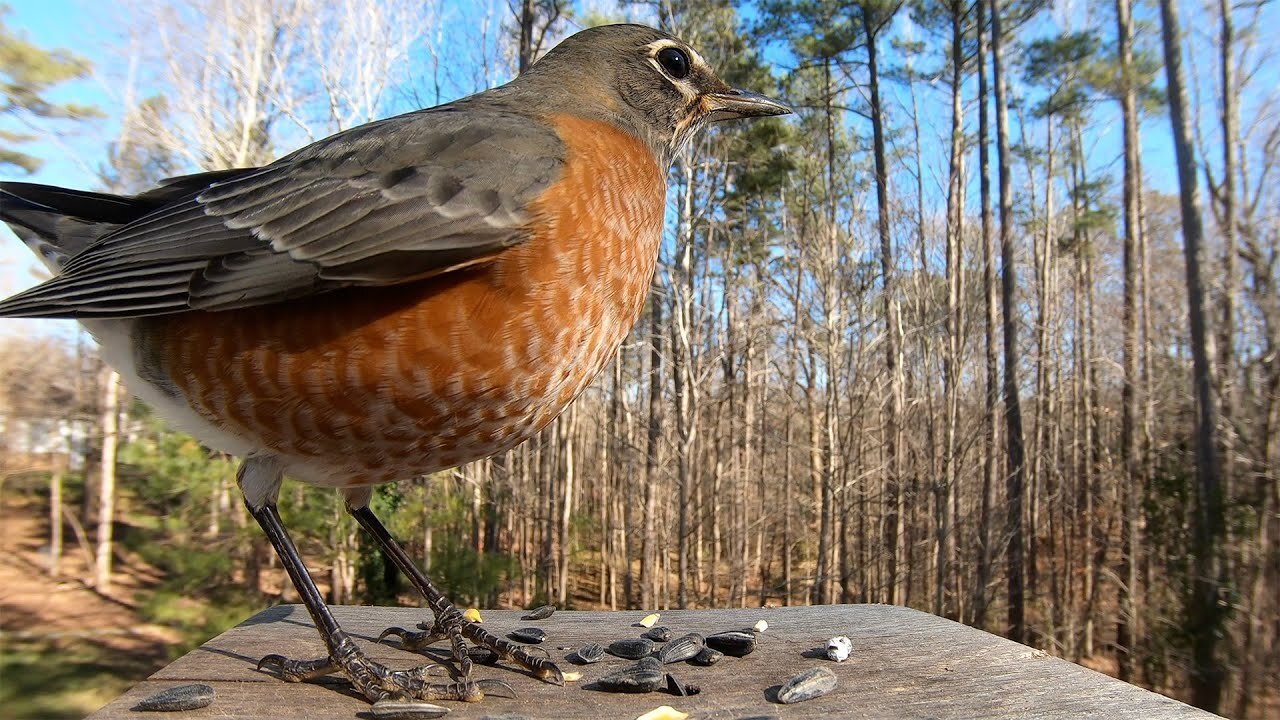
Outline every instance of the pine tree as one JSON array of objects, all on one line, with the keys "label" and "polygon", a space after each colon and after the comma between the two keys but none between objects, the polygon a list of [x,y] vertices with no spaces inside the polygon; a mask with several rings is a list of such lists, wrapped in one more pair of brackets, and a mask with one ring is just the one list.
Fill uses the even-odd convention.
[{"label": "pine tree", "polygon": [[[50,91],[68,81],[85,77],[90,69],[88,62],[63,49],[43,50],[6,26],[6,16],[10,10],[9,6],[0,4],[0,118],[9,118],[24,126],[33,126],[37,121],[85,119],[99,114],[94,107],[73,103],[58,103],[47,96]],[[33,134],[0,127],[0,170],[32,173],[40,168],[42,161],[33,155],[17,150],[15,146],[36,139]]]}]

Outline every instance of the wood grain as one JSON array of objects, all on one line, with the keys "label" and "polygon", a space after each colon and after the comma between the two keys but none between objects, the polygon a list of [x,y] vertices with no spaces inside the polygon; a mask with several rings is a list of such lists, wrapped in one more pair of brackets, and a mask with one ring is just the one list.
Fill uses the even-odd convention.
[{"label": "wood grain", "polygon": [[[1211,714],[985,632],[907,608],[879,605],[843,605],[796,608],[666,611],[659,622],[677,634],[745,628],[763,618],[770,624],[754,653],[744,658],[726,657],[710,669],[675,663],[667,669],[685,682],[702,686],[702,694],[684,699],[661,692],[644,695],[618,695],[591,690],[592,681],[628,662],[609,656],[598,664],[578,668],[564,660],[578,645],[640,635],[643,630],[633,626],[645,612],[558,612],[544,621],[521,621],[519,611],[485,611],[485,627],[501,634],[519,627],[538,626],[550,636],[542,646],[567,670],[581,670],[584,679],[559,689],[501,667],[477,667],[477,676],[504,679],[518,692],[517,699],[491,698],[476,704],[448,703],[455,719],[513,716],[532,718],[633,718],[659,705],[670,705],[699,720],[764,717],[789,718],[1143,718],[1214,718]],[[255,670],[255,661],[269,652],[309,658],[319,653],[321,644],[303,607],[291,605],[268,609],[185,655],[90,717],[94,720],[148,717],[129,710],[137,701],[161,689],[188,682],[204,682],[216,688],[217,697],[211,707],[170,716],[180,718],[268,718],[320,720],[367,717],[368,703],[351,695],[349,683],[337,676],[312,684],[288,684]],[[401,669],[425,662],[424,657],[371,641],[388,625],[412,628],[428,611],[411,608],[334,607],[335,615],[376,660]],[[840,683],[831,695],[805,703],[785,706],[772,701],[772,692],[792,675],[818,664],[835,671]],[[828,661],[820,650],[833,635],[848,635],[855,645],[851,660],[838,664]]]}]

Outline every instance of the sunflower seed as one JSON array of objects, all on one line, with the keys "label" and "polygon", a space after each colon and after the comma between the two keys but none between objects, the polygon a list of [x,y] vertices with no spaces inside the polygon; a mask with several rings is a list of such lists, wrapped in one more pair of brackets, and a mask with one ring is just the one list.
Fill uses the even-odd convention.
[{"label": "sunflower seed", "polygon": [[672,634],[669,628],[665,626],[655,626],[643,633],[643,637],[648,638],[656,642],[668,642],[671,638]]},{"label": "sunflower seed", "polygon": [[677,710],[669,706],[664,705],[647,712],[637,717],[636,720],[687,720],[688,714]]},{"label": "sunflower seed", "polygon": [[547,635],[542,629],[533,627],[521,628],[513,631],[508,634],[509,637],[520,642],[535,644],[539,644],[545,640]]},{"label": "sunflower seed", "polygon": [[755,634],[749,631],[734,630],[715,634],[707,637],[705,642],[707,646],[734,657],[742,657],[750,653],[755,649],[756,641]]},{"label": "sunflower seed", "polygon": [[784,704],[791,704],[809,700],[828,694],[836,687],[837,677],[832,671],[824,667],[816,667],[805,671],[793,677],[784,684],[778,692],[778,701]]},{"label": "sunflower seed", "polygon": [[556,609],[554,605],[542,605],[530,611],[525,615],[520,618],[523,620],[542,620],[548,618],[554,613]]},{"label": "sunflower seed", "polygon": [[608,652],[616,656],[628,659],[639,659],[649,655],[654,650],[654,643],[646,638],[630,638],[614,641],[608,647]]},{"label": "sunflower seed", "polygon": [[204,684],[187,684],[169,688],[158,692],[137,703],[132,709],[136,711],[146,711],[169,712],[192,710],[203,708],[211,704],[215,696],[215,691],[211,686]]},{"label": "sunflower seed", "polygon": [[696,633],[690,633],[667,643],[659,652],[658,659],[665,664],[684,661],[695,657],[705,646],[703,637]]},{"label": "sunflower seed", "polygon": [[613,692],[636,693],[645,693],[654,691],[663,683],[665,674],[656,658],[647,657],[634,664],[597,680],[599,685],[602,689]]},{"label": "sunflower seed", "polygon": [[701,690],[699,686],[691,684],[685,684],[673,675],[668,673],[666,676],[667,686],[667,691],[674,695],[685,697],[699,694]]},{"label": "sunflower seed", "polygon": [[655,624],[660,617],[660,614],[656,613],[651,613],[643,618],[638,624],[640,627],[650,628]]},{"label": "sunflower seed", "polygon": [[852,651],[852,644],[850,639],[845,636],[838,636],[830,639],[827,644],[826,651],[827,656],[832,660],[838,662],[842,662],[849,658]]},{"label": "sunflower seed", "polygon": [[484,646],[473,646],[469,645],[466,650],[467,655],[471,659],[473,663],[485,665],[492,665],[496,663],[498,659],[497,653],[493,650]]},{"label": "sunflower seed", "polygon": [[582,664],[590,664],[600,661],[603,657],[605,650],[599,643],[590,643],[577,649],[575,653],[576,661]]},{"label": "sunflower seed", "polygon": [[704,647],[697,655],[691,659],[694,664],[705,666],[709,666],[714,664],[724,657],[724,653],[708,647]]},{"label": "sunflower seed", "polygon": [[374,703],[370,708],[369,715],[376,720],[420,720],[443,717],[449,712],[448,708],[420,701],[384,699]]}]

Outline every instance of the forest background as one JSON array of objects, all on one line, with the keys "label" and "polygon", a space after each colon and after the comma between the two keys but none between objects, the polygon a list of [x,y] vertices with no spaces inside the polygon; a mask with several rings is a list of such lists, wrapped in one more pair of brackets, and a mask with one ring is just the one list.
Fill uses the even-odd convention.
[{"label": "forest background", "polygon": [[[435,104],[504,82],[576,28],[625,18],[664,27],[693,43],[733,83],[782,97],[797,109],[793,117],[713,128],[676,161],[669,180],[668,225],[649,306],[613,364],[550,429],[500,457],[376,491],[374,502],[412,553],[460,601],[484,607],[660,608],[880,602],[908,605],[989,630],[1235,718],[1275,717],[1280,703],[1280,214],[1280,39],[1280,12],[1271,0],[807,0],[509,1],[383,0],[128,0],[110,8],[61,0],[0,10],[0,172],[5,178],[132,193],[168,175],[262,164],[304,143],[375,118]],[[0,569],[0,716],[80,716],[165,660],[270,603],[296,601],[266,542],[238,502],[232,458],[209,452],[132,400],[72,323],[6,321],[0,329],[0,499],[6,544]],[[330,493],[287,484],[281,510],[332,603],[417,602]],[[39,279],[28,252],[6,232],[1,274],[7,292]],[[107,626],[47,614],[58,603],[106,608]]]}]

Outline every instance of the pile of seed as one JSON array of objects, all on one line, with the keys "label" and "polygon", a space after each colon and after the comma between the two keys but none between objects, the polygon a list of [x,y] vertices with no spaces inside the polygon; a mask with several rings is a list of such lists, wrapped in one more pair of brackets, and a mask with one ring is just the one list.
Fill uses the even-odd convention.
[{"label": "pile of seed", "polygon": [[701,690],[697,685],[686,684],[673,674],[665,671],[664,666],[681,662],[705,666],[712,665],[726,655],[742,657],[755,650],[757,632],[768,626],[763,622],[755,628],[727,631],[706,636],[694,632],[676,637],[669,627],[654,625],[660,616],[653,614],[636,624],[646,628],[641,637],[619,639],[604,647],[593,643],[578,649],[571,660],[585,664],[599,661],[605,652],[624,659],[638,660],[635,664],[625,667],[599,679],[596,686],[610,692],[645,693],[657,690],[665,684],[666,690],[673,695],[686,696],[697,694]]},{"label": "pile of seed", "polygon": [[[748,628],[728,630],[705,636],[695,632],[677,635],[670,627],[655,625],[660,616],[655,612],[634,625],[645,629],[640,636],[617,639],[605,645],[589,643],[578,648],[568,656],[569,661],[581,665],[595,664],[607,654],[636,662],[599,678],[593,687],[604,691],[624,693],[649,693],[663,688],[672,695],[687,696],[698,694],[701,690],[697,685],[686,683],[665,668],[670,665],[683,662],[699,666],[710,666],[720,661],[724,656],[745,657],[755,650],[759,636],[769,625],[763,620]],[[782,686],[777,695],[778,701],[787,704],[813,699],[829,693],[836,687],[836,675],[825,668],[813,668],[795,676]],[[524,627],[508,633],[511,640],[540,645],[549,636],[540,627]],[[549,618],[556,608],[552,606],[542,606],[523,616],[524,621]]]}]

